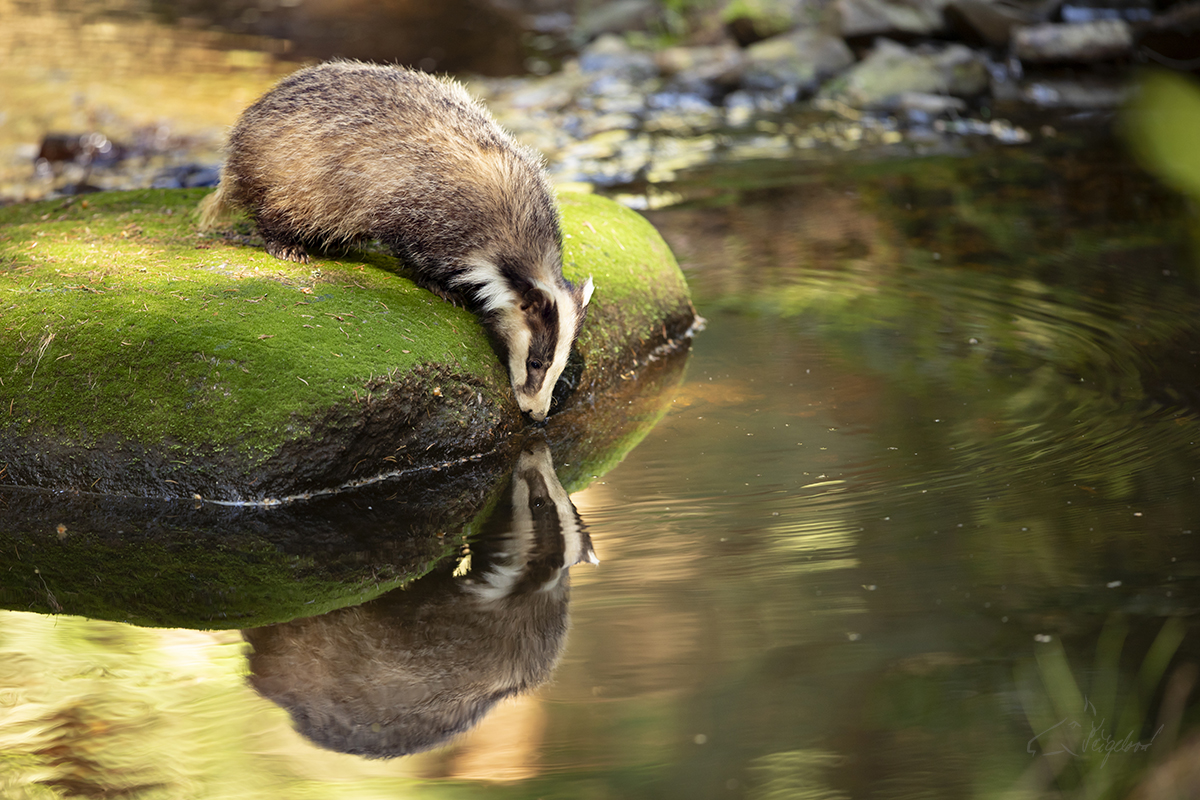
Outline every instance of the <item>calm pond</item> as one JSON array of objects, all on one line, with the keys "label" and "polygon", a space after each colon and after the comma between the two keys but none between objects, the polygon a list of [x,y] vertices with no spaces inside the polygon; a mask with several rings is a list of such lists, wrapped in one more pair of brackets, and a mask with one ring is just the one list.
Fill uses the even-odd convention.
[{"label": "calm pond", "polygon": [[[362,608],[251,631],[139,627],[69,615],[78,586],[57,586],[44,565],[37,609],[56,604],[66,615],[0,611],[0,795],[13,798],[71,796],[190,798],[629,797],[748,798],[1166,795],[1145,782],[1182,775],[1198,761],[1193,692],[1200,657],[1200,304],[1186,205],[1134,168],[1111,141],[820,167],[776,162],[694,174],[678,186],[683,204],[651,214],[692,281],[697,308],[707,318],[682,377],[655,384],[667,411],[618,464],[595,476],[531,447],[486,522],[469,530],[473,550],[459,552],[397,599],[393,593]],[[389,761],[331,752],[301,735],[280,703],[333,740],[321,703],[426,708],[451,674],[507,670],[537,688],[504,701],[444,748]],[[460,627],[470,641],[449,655],[413,655],[445,644],[410,632],[423,624]],[[326,537],[363,536],[377,518],[347,512],[322,528]],[[487,577],[463,589],[461,552],[488,564]],[[508,621],[478,610],[496,597],[523,598]],[[424,688],[381,689],[398,672],[421,673]],[[15,547],[5,555],[5,570],[28,569],[36,559]],[[330,666],[343,653],[370,664],[352,675]],[[454,691],[489,697],[495,690],[468,676]],[[506,662],[481,642],[519,643]],[[558,563],[581,561],[570,570],[569,607]],[[470,709],[444,712],[453,722],[474,716]]]}]

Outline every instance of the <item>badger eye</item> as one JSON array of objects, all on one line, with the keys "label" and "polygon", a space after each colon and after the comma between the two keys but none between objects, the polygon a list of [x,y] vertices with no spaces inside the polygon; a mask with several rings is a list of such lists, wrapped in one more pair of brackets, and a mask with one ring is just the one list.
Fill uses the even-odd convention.
[{"label": "badger eye", "polygon": [[527,363],[528,369],[533,370],[537,370],[541,369],[543,365],[541,361],[537,359],[530,359]]}]

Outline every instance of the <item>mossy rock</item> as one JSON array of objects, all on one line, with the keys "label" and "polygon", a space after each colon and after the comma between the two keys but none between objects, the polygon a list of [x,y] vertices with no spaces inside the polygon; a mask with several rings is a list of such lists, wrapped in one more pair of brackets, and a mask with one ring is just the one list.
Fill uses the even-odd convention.
[{"label": "mossy rock", "polygon": [[[146,190],[0,208],[0,479],[11,484],[112,495],[261,502],[333,491],[416,470],[450,465],[493,452],[528,425],[513,400],[507,374],[474,316],[413,285],[392,257],[370,250],[316,258],[308,266],[279,261],[265,254],[247,222],[226,237],[197,235],[193,210],[206,190]],[[564,228],[564,272],[575,281],[593,275],[597,288],[556,412],[572,412],[639,371],[657,349],[685,340],[695,317],[684,280],[667,246],[644,218],[601,197],[571,194],[560,197]]]},{"label": "mossy rock", "polygon": [[0,486],[0,550],[10,555],[0,575],[0,608],[76,615],[147,625],[198,628],[245,628],[311,616],[362,603],[407,585],[450,560],[456,560],[490,521],[503,529],[514,524],[499,503],[519,451],[538,439],[549,446],[557,478],[567,492],[578,491],[612,467],[652,429],[669,407],[683,378],[688,349],[677,347],[646,363],[634,376],[551,417],[546,425],[512,437],[492,454],[439,469],[416,470],[355,489],[284,504],[248,506],[189,500],[150,500]]}]

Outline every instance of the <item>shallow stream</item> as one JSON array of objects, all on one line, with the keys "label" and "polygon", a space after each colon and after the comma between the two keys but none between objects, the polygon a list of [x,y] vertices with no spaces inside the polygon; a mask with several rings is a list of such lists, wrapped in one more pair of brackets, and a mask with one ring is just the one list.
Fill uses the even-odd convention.
[{"label": "shallow stream", "polygon": [[[708,328],[697,336],[684,379],[656,383],[668,412],[612,470],[591,477],[554,463],[572,498],[547,477],[518,481],[466,536],[496,575],[536,573],[533,589],[494,591],[554,601],[514,623],[549,648],[530,675],[561,659],[547,682],[500,704],[444,749],[387,761],[329,752],[296,733],[286,711],[250,687],[246,644],[238,632],[148,628],[69,616],[78,587],[43,581],[36,606],[68,615],[30,613],[27,597],[0,614],[0,742],[0,784],[6,797],[76,796],[121,791],[137,797],[938,797],[1125,793],[1195,761],[1196,608],[1200,605],[1197,270],[1184,203],[1140,173],[1111,141],[1071,142],[1054,149],[987,149],[968,156],[822,167],[772,164],[696,174],[676,187],[686,203],[652,215],[687,271]],[[390,637],[372,619],[408,620],[395,630],[445,623],[449,599],[407,609],[394,595],[328,619],[271,629],[300,653],[330,647],[395,670],[368,646]],[[351,507],[313,529],[366,541],[382,522]],[[321,690],[374,697],[370,670]],[[421,581],[453,585],[469,546]],[[447,671],[492,663],[479,647],[455,655]],[[299,708],[303,683],[322,669],[309,663],[283,693]],[[37,560],[16,547],[4,556],[10,573]],[[572,561],[569,607],[554,559]],[[223,586],[206,603],[252,587]],[[556,637],[569,613],[565,647]],[[585,559],[588,536],[599,566]]]}]

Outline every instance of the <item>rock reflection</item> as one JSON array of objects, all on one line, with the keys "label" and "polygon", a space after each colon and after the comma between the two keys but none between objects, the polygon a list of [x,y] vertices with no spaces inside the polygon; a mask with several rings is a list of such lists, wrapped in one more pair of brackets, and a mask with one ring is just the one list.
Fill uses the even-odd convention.
[{"label": "rock reflection", "polygon": [[569,567],[584,561],[597,563],[587,531],[554,471],[550,450],[543,441],[527,444],[519,454],[509,484],[491,515],[455,562],[444,563],[416,582],[367,603],[324,615],[243,631],[254,650],[250,658],[251,683],[263,695],[287,709],[301,733],[322,747],[373,757],[393,757],[431,749],[474,726],[501,699],[529,691],[547,680],[563,651],[568,624]]}]

